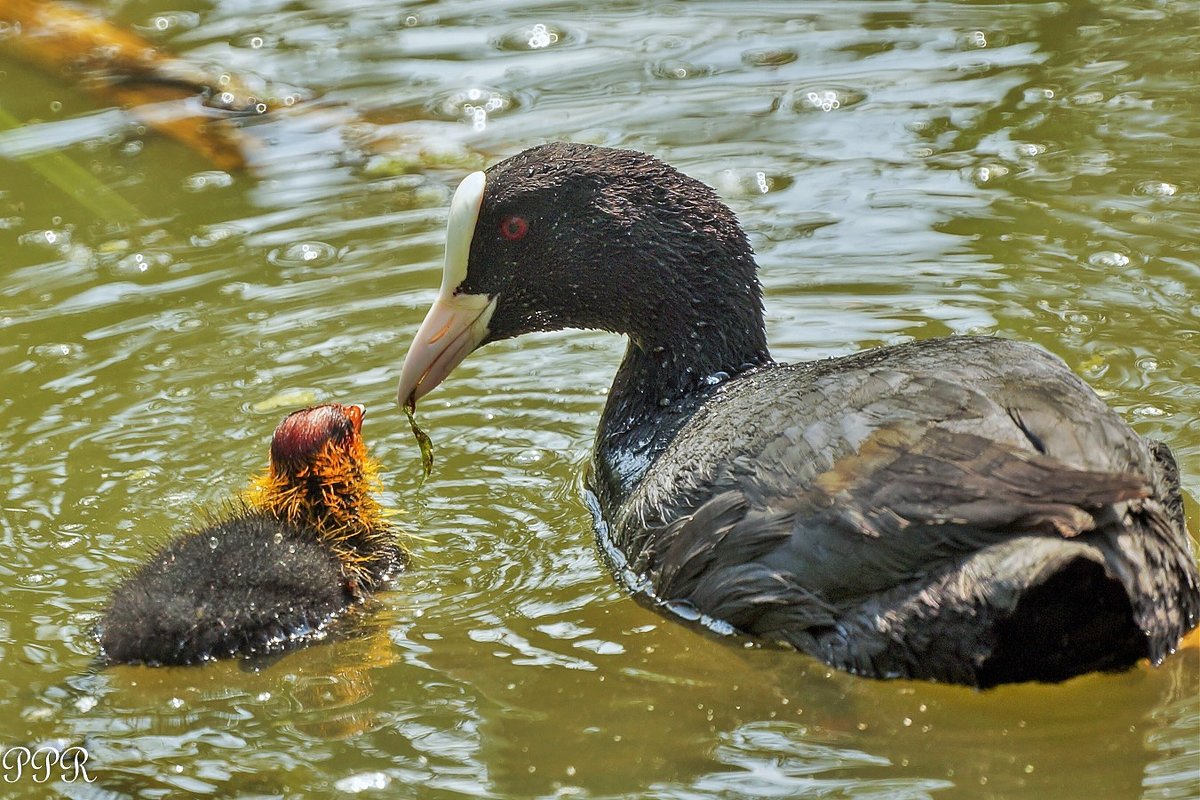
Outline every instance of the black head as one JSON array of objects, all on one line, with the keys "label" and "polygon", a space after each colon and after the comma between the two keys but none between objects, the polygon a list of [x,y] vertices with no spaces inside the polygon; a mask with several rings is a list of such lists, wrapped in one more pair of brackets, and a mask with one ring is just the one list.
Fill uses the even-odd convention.
[{"label": "black head", "polygon": [[636,152],[572,143],[554,143],[531,148],[463,181],[452,203],[447,235],[447,256],[441,292],[415,339],[401,376],[401,403],[420,397],[439,382],[476,346],[522,334],[570,327],[599,329],[628,334],[637,346],[649,349],[694,348],[721,327],[720,339],[738,338],[738,347],[765,352],[760,293],[752,251],[735,216],[708,187],[651,156]]},{"label": "black head", "polygon": [[481,210],[472,239],[466,279],[458,291],[498,297],[485,342],[537,331],[570,327],[603,329],[651,339],[674,306],[691,302],[713,283],[727,284],[731,278],[756,287],[751,250],[733,213],[707,187],[657,159],[641,153],[576,144],[557,143],[534,147],[488,169]]}]

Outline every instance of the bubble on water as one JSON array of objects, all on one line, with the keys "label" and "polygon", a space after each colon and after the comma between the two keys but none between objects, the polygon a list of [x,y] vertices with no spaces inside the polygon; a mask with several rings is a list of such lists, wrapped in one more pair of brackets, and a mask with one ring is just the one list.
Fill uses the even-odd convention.
[{"label": "bubble on water", "polygon": [[543,23],[537,23],[531,26],[527,25],[512,29],[501,36],[497,42],[499,49],[513,51],[525,51],[545,49],[563,44],[570,38],[565,30],[554,25]]},{"label": "bubble on water", "polygon": [[194,193],[228,187],[232,185],[234,181],[233,177],[227,172],[216,170],[209,170],[195,173],[184,178],[182,182],[183,191]]},{"label": "bubble on water", "polygon": [[146,251],[135,252],[117,260],[110,268],[111,272],[118,275],[133,276],[149,273],[157,268],[169,266],[173,261],[172,256],[168,253],[160,251],[144,250]]},{"label": "bubble on water", "polygon": [[1165,416],[1167,412],[1163,409],[1153,405],[1147,404],[1133,408],[1133,415],[1141,417],[1150,417],[1152,418]]},{"label": "bubble on water", "polygon": [[697,65],[681,60],[665,60],[650,65],[650,73],[655,77],[672,80],[683,80],[710,75],[712,71],[712,67]]},{"label": "bubble on water", "polygon": [[1035,87],[1024,90],[1023,99],[1026,104],[1038,104],[1053,100],[1056,96],[1056,90],[1045,87]]},{"label": "bubble on water", "polygon": [[965,48],[974,49],[982,49],[988,47],[988,41],[987,34],[982,31],[976,30],[964,37],[963,44]]},{"label": "bubble on water", "polygon": [[355,794],[367,791],[377,791],[387,789],[392,779],[387,773],[380,771],[373,771],[351,775],[338,779],[335,783],[335,788],[340,792],[348,794]]},{"label": "bubble on water", "polygon": [[798,56],[795,50],[788,48],[755,48],[744,51],[741,56],[742,63],[751,67],[773,68],[783,66],[797,60]]},{"label": "bubble on water", "polygon": [[166,11],[158,13],[144,23],[133,25],[134,29],[140,32],[154,35],[172,32],[179,32],[195,28],[200,22],[201,17],[199,13],[187,11]]},{"label": "bubble on water", "polygon": [[198,247],[209,247],[234,238],[243,233],[240,229],[232,225],[218,223],[201,229],[190,237],[191,245]]},{"label": "bubble on water", "polygon": [[797,112],[829,112],[855,105],[862,102],[866,96],[863,92],[841,87],[815,87],[800,89],[795,92],[792,109]]},{"label": "bubble on water", "polygon": [[467,122],[477,131],[483,131],[492,117],[509,112],[518,106],[514,97],[500,91],[483,87],[473,87],[468,89],[456,91],[431,98],[428,107],[431,112],[442,119]]},{"label": "bubble on water", "polygon": [[991,164],[987,165],[981,165],[975,168],[971,172],[971,179],[978,185],[984,185],[995,181],[1008,175],[1009,171],[1008,167],[1000,164]]},{"label": "bubble on water", "polygon": [[794,183],[792,176],[756,169],[743,169],[729,168],[718,173],[713,182],[719,193],[727,197],[752,197],[786,189]]},{"label": "bubble on water", "polygon": [[53,578],[52,573],[36,571],[23,574],[18,580],[20,584],[30,587],[36,587],[46,585],[52,582]]},{"label": "bubble on water", "polygon": [[337,250],[331,245],[318,241],[306,241],[292,244],[282,248],[276,248],[270,251],[267,256],[269,262],[280,267],[322,266],[333,263],[337,257]]},{"label": "bubble on water", "polygon": [[71,241],[71,233],[69,229],[61,228],[59,229],[49,229],[33,231],[20,235],[17,240],[20,245],[50,249],[56,252],[62,252],[69,248]]},{"label": "bubble on water", "polygon": [[1144,196],[1166,198],[1175,196],[1178,192],[1179,188],[1177,185],[1166,182],[1158,181],[1144,181],[1135,186],[1135,193]]},{"label": "bubble on water", "polygon": [[31,346],[27,352],[33,359],[41,361],[66,361],[78,359],[84,352],[83,347],[76,343],[52,342]]},{"label": "bubble on water", "polygon": [[1114,251],[1099,251],[1088,256],[1088,263],[1095,267],[1114,268],[1121,268],[1129,265],[1130,261],[1129,257],[1121,253]]}]

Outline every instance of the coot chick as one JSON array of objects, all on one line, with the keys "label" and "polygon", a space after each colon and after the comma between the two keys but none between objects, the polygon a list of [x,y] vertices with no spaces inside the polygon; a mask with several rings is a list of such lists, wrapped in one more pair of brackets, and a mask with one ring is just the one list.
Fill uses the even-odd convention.
[{"label": "coot chick", "polygon": [[767,348],[756,262],[737,219],[709,188],[646,154],[559,142],[530,149],[462,181],[451,203],[442,288],[405,357],[398,399],[416,403],[478,346],[527,333],[573,327],[624,333],[629,343],[601,416],[590,483],[599,512],[598,532],[615,568],[633,588],[664,609],[798,648],[836,667],[869,677],[929,679],[984,687],[1005,682],[1062,680],[1087,671],[1124,669],[1143,657],[1158,664],[1198,620],[1197,569],[1184,521],[1177,468],[1166,445],[1141,439],[1058,359],[1033,346],[995,338],[957,337],[926,340],[814,363],[776,365]]},{"label": "coot chick", "polygon": [[226,657],[264,654],[289,648],[323,636],[330,622],[349,607],[362,601],[405,562],[405,557],[372,492],[378,484],[376,463],[368,456],[360,433],[365,410],[361,405],[326,404],[291,413],[277,426],[271,442],[269,466],[225,517],[175,539],[162,548],[114,591],[109,608],[98,628],[102,657],[110,663],[142,663],[150,665],[185,665]]}]

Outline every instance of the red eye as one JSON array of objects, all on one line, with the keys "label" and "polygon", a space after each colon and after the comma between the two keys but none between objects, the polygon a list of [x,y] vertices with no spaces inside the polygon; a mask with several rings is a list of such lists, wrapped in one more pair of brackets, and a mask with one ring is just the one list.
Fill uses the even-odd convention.
[{"label": "red eye", "polygon": [[512,241],[519,240],[525,236],[528,230],[528,224],[524,217],[513,215],[503,219],[500,224],[500,233],[506,239]]}]

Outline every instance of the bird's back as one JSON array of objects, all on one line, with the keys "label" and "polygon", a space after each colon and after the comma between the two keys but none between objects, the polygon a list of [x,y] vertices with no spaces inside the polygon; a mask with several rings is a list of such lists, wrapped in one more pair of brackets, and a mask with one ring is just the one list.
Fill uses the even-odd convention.
[{"label": "bird's back", "polygon": [[[1036,587],[1051,585],[1075,598],[1111,596],[1112,619],[1129,619],[1118,649],[1159,660],[1194,622],[1198,606],[1196,568],[1184,527],[1178,480],[1167,448],[1141,439],[1058,359],[1034,347],[1000,339],[961,337],[924,341],[811,364],[757,369],[727,383],[700,407],[663,451],[631,494],[605,509],[613,543],[660,600],[684,601],[743,630],[790,642],[843,667],[868,674],[899,674],[981,684],[980,667],[1001,646],[1002,627],[1021,615],[1051,631],[1046,615],[1055,614],[1067,629],[1084,630],[1085,609],[1037,605],[1053,594]],[[1061,678],[1073,667],[1058,665],[1032,677]]]}]

